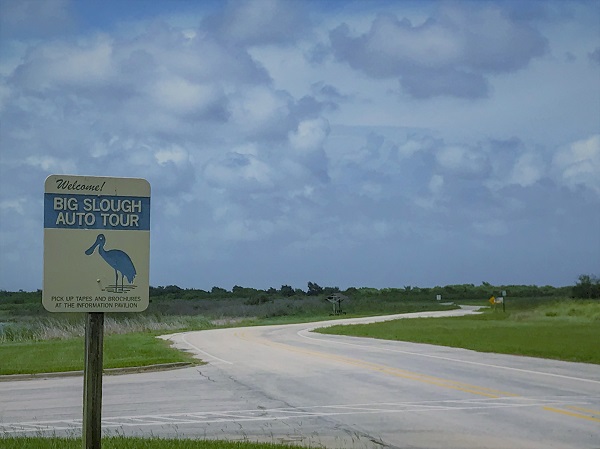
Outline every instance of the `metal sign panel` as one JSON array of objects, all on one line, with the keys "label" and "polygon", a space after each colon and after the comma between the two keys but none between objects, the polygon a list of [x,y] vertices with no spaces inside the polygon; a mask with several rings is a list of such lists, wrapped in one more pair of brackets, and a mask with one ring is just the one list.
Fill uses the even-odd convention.
[{"label": "metal sign panel", "polygon": [[140,312],[147,308],[149,301],[150,194],[150,185],[146,180],[134,178],[119,178],[61,175],[51,175],[46,179],[44,201],[44,279],[42,301],[44,308],[51,312]]}]

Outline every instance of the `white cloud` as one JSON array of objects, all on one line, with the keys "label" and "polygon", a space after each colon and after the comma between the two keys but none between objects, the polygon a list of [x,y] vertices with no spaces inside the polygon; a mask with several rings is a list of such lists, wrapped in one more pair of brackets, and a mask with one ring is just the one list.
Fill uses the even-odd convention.
[{"label": "white cloud", "polygon": [[170,162],[179,165],[189,161],[189,155],[187,151],[179,147],[175,146],[170,148],[164,148],[159,150],[154,153],[154,156],[160,165],[164,165]]},{"label": "white cloud", "polygon": [[67,173],[69,174],[77,172],[76,165],[74,161],[61,158],[52,157],[52,156],[41,155],[39,156],[30,156],[25,159],[26,164],[43,170],[47,172],[62,173]]},{"label": "white cloud", "polygon": [[329,124],[325,119],[321,118],[320,119],[306,120],[299,123],[297,129],[289,134],[289,140],[293,148],[302,152],[309,152],[321,149],[329,133]]},{"label": "white cloud", "polygon": [[254,86],[237,93],[231,99],[230,112],[231,110],[231,120],[244,131],[254,134],[258,132],[266,132],[283,119],[289,115],[289,105],[290,97],[281,92],[275,92],[265,86]]},{"label": "white cloud", "polygon": [[517,160],[508,178],[510,183],[517,184],[526,187],[531,185],[540,180],[544,175],[546,171],[543,161],[540,156],[531,152],[522,154]]},{"label": "white cloud", "polygon": [[444,180],[443,176],[439,175],[433,175],[430,180],[429,185],[429,189],[431,193],[435,195],[439,194],[442,190],[444,185]]},{"label": "white cloud", "polygon": [[16,213],[23,215],[25,212],[25,205],[28,199],[24,198],[15,198],[17,199],[6,200],[0,201],[0,210],[3,214],[7,214]]},{"label": "white cloud", "polygon": [[436,159],[441,168],[458,174],[471,175],[477,175],[482,176],[486,174],[487,164],[487,156],[477,149],[473,149],[462,146],[447,146],[438,151],[436,155]]},{"label": "white cloud", "polygon": [[220,99],[221,95],[217,88],[213,85],[199,84],[190,82],[180,77],[173,77],[166,79],[158,79],[149,89],[149,93],[158,107],[163,107],[175,113],[179,113],[184,114],[196,111],[204,111]]},{"label": "white cloud", "polygon": [[397,153],[404,157],[409,157],[420,151],[421,151],[430,147],[430,143],[424,142],[420,140],[415,139],[411,139],[397,146]]},{"label": "white cloud", "polygon": [[102,35],[95,37],[88,41],[73,45],[65,42],[50,42],[46,44],[42,44],[32,50],[27,56],[25,62],[14,71],[17,78],[16,82],[36,91],[64,87],[68,85],[77,87],[86,86],[107,82],[113,74],[112,56],[113,52],[113,44],[110,38]]},{"label": "white cloud", "polygon": [[[151,182],[153,194],[153,246],[169,253],[168,263],[157,257],[152,263],[155,283],[209,288],[221,280],[232,285],[248,278],[253,286],[301,281],[300,288],[317,272],[342,285],[359,281],[375,286],[442,282],[439,277],[490,279],[489,256],[505,257],[527,282],[568,283],[564,260],[569,259],[570,270],[587,270],[598,256],[589,250],[589,237],[597,235],[598,185],[598,66],[586,56],[598,47],[594,28],[579,15],[556,14],[551,22],[542,14],[520,14],[521,3],[486,2],[478,5],[392,2],[342,3],[333,9],[321,2],[231,2],[227,5],[197,3],[186,19],[158,12],[152,21],[112,18],[106,26],[87,15],[79,30],[15,33],[0,43],[7,56],[0,64],[0,212],[1,261],[0,288],[39,286],[14,274],[19,267],[29,266],[39,252],[40,192],[44,177],[53,172],[145,177]],[[431,267],[438,254],[460,254],[472,264]],[[239,253],[262,255],[252,269],[240,261]],[[535,254],[544,254],[545,269],[533,270]],[[590,13],[590,6],[567,4],[564,9]],[[340,256],[337,265],[318,264],[333,253]],[[507,255],[510,248],[524,248],[520,256]],[[156,8],[168,10],[170,2],[158,2]],[[578,59],[565,62],[566,51]],[[557,149],[555,142],[574,142]],[[68,10],[85,14],[85,7]],[[553,2],[540,8],[556,8]]]},{"label": "white cloud", "polygon": [[563,148],[556,153],[553,159],[553,165],[558,174],[560,180],[570,187],[581,185],[585,186],[593,190],[600,195],[600,134],[596,134],[586,139],[579,140]]}]

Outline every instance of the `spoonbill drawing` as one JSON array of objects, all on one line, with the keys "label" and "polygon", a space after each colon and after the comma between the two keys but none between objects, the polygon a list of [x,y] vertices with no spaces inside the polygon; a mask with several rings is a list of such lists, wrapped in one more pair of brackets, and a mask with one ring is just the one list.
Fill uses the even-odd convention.
[{"label": "spoonbill drawing", "polygon": [[96,239],[93,245],[85,251],[86,256],[94,253],[96,247],[98,247],[98,252],[105,262],[115,270],[115,292],[118,292],[118,273],[121,272],[121,292],[124,292],[124,278],[126,278],[131,285],[137,273],[134,265],[128,254],[118,249],[105,250],[104,248],[106,241],[104,234],[99,234]]}]

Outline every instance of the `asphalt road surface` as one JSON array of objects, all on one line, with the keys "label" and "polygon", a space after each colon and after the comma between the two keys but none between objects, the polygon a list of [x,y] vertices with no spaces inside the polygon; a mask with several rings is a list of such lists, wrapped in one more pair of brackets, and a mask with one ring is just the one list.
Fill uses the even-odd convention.
[{"label": "asphalt road surface", "polygon": [[[600,366],[505,355],[479,353],[467,350],[429,345],[317,334],[309,331],[327,322],[295,325],[226,329],[176,334],[168,337],[179,347],[193,352],[209,364],[180,370],[104,377],[103,427],[106,434],[117,434],[285,442],[329,448],[537,448],[541,449],[600,448]],[[64,434],[76,436],[81,432],[82,378],[78,377],[22,381],[0,382],[0,435]],[[374,321],[370,318],[346,321]],[[472,312],[466,309],[453,314]]]}]

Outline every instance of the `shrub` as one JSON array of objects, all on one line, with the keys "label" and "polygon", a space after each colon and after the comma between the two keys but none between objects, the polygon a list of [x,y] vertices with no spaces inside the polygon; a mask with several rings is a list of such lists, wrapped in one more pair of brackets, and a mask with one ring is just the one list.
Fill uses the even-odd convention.
[{"label": "shrub", "polygon": [[593,299],[600,298],[600,280],[597,276],[591,275],[583,274],[579,276],[577,284],[573,288],[572,292],[574,297],[579,298]]}]

